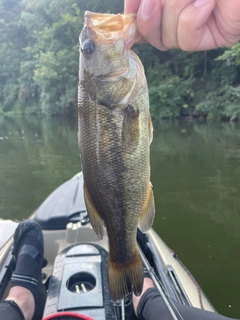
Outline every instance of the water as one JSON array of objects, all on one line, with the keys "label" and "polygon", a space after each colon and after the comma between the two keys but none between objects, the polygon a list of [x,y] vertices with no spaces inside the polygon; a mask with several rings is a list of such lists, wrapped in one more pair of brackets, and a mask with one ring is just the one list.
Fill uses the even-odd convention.
[{"label": "water", "polygon": [[154,188],[157,211],[157,215],[154,227],[172,249],[174,249],[193,274],[217,310],[226,315],[239,318],[240,312],[240,265],[239,261],[240,241],[240,125],[224,124],[210,125],[204,124],[166,125],[162,124],[156,129],[152,149],[152,181]]},{"label": "water", "polygon": [[[240,125],[234,124],[155,123],[154,128],[154,138],[151,148],[152,181],[154,189],[157,213],[154,225],[155,229],[191,271],[218,312],[237,318],[240,314],[240,265],[239,261],[240,241]],[[55,188],[81,170],[77,144],[76,130],[76,121],[72,119],[10,118],[0,118],[0,217],[20,220],[27,217]]]}]

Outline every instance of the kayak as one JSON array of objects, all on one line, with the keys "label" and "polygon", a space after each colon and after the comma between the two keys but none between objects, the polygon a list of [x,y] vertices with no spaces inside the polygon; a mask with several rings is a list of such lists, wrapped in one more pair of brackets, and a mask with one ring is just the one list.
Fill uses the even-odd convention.
[{"label": "kayak", "polygon": [[[108,282],[108,239],[106,231],[102,239],[98,238],[90,223],[83,196],[83,174],[80,172],[64,183],[51,193],[29,218],[37,221],[43,230],[44,242],[44,255],[48,263],[43,269],[42,279],[47,289],[47,298],[43,315],[43,319],[57,319],[72,314],[75,319],[119,320],[136,319],[132,304],[131,293],[121,301],[115,301],[110,297]],[[154,230],[150,229],[145,235],[138,230],[137,237],[138,246],[140,251],[144,268],[152,279],[156,287],[159,291],[173,319],[179,319],[174,314],[174,302],[212,312],[216,312],[214,308],[192,275],[179,259],[175,252],[171,250]],[[11,264],[13,264],[12,250],[13,240],[12,235],[17,226],[17,222],[0,220],[0,297],[1,301],[7,294],[9,289],[8,283],[11,277]],[[5,230],[5,237],[1,236]]]}]

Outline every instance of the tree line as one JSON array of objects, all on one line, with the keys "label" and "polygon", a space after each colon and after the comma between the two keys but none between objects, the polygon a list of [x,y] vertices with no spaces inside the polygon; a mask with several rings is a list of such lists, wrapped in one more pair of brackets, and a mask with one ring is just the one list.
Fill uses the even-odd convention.
[{"label": "tree line", "polygon": [[[76,113],[78,65],[79,56],[78,37],[83,25],[83,17],[86,10],[104,13],[108,12],[113,13],[123,12],[123,1],[115,0],[51,0],[0,0],[0,113],[15,114],[70,115]],[[159,51],[147,44],[135,46],[134,49],[140,57],[145,68],[149,87],[151,113],[153,118],[175,118],[184,117],[213,120],[238,120],[240,116],[240,77],[239,73],[240,59],[240,43],[229,49],[219,49],[206,52],[184,52],[180,50]]]}]

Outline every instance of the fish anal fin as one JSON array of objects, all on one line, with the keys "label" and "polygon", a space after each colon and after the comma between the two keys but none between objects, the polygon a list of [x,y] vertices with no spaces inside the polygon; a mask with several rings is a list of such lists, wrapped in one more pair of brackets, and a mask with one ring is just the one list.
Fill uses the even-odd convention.
[{"label": "fish anal fin", "polygon": [[122,137],[123,145],[126,151],[129,150],[129,152],[133,152],[139,144],[140,140],[140,136],[139,117],[139,110],[135,110],[133,106],[129,105],[127,107],[123,109],[124,116],[123,120],[122,133]]},{"label": "fish anal fin", "polygon": [[142,262],[140,254],[136,247],[136,252],[134,258],[130,263],[126,264],[118,264],[112,261],[110,254],[109,256],[108,265],[109,285],[110,293],[112,297],[115,301],[118,300],[124,299],[125,296],[132,291],[133,291],[135,295],[139,296],[142,292],[144,276]]},{"label": "fish anal fin", "polygon": [[92,201],[88,191],[86,185],[84,185],[84,197],[87,210],[90,220],[92,226],[98,237],[102,239],[103,238],[104,230],[103,231],[104,222],[97,211]]},{"label": "fish anal fin", "polygon": [[148,196],[144,207],[142,212],[139,218],[138,226],[141,231],[144,232],[148,231],[152,226],[154,221],[155,213],[155,209],[154,196],[153,194],[151,182],[149,182]]}]

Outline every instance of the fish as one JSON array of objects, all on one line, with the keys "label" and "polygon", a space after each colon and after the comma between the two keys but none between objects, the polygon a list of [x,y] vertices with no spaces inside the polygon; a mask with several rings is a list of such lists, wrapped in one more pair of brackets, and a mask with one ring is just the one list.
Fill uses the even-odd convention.
[{"label": "fish", "polygon": [[137,228],[144,232],[150,229],[153,223],[155,214],[155,207],[152,186],[150,180],[150,144],[152,140],[153,130],[149,107],[148,88],[143,66],[139,58],[131,49],[137,35],[136,14],[101,14],[87,11],[85,15],[84,25],[79,37],[80,47],[78,95],[78,142],[84,180],[84,199],[91,224],[97,235],[102,238],[106,229],[109,241],[108,272],[110,294],[114,300],[123,299],[128,293],[132,292],[136,295],[141,295],[144,277],[141,257],[136,240]]}]

